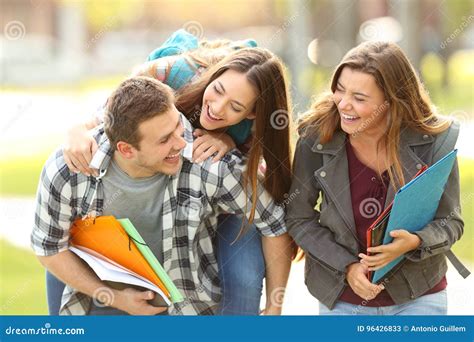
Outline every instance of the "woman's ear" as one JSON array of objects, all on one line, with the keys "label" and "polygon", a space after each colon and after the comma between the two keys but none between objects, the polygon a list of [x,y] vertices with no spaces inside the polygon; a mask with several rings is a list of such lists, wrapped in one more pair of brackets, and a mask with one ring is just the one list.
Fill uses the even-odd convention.
[{"label": "woman's ear", "polygon": [[246,119],[248,119],[252,120],[256,118],[256,113],[253,111],[249,113],[246,117]]}]

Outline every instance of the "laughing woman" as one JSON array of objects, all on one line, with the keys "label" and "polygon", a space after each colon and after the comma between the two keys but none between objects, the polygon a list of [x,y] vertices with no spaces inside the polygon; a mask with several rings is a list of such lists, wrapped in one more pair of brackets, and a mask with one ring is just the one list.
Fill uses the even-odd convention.
[{"label": "laughing woman", "polygon": [[[198,162],[214,155],[215,161],[237,146],[248,156],[246,180],[249,187],[256,190],[257,178],[261,175],[264,186],[276,202],[283,202],[291,181],[289,118],[290,109],[287,83],[282,62],[268,50],[247,46],[255,46],[253,41],[232,42],[228,41],[201,42],[182,29],[175,33],[165,44],[150,55],[149,61],[136,70],[134,74],[153,77],[169,85],[176,90],[177,99],[176,106],[196,128],[193,159]],[[223,296],[219,311],[223,315],[258,315],[263,279],[266,276],[267,300],[265,314],[281,314],[281,296],[271,295],[286,284],[293,244],[287,234],[275,245],[275,239],[261,238],[252,224],[257,196],[254,190],[255,195],[251,200],[248,217],[244,219],[233,215],[220,214],[216,237],[218,269]],[[99,123],[94,120],[85,127],[78,126],[71,135],[71,146],[63,150],[70,169],[85,172],[93,172],[88,166],[94,150],[95,141],[87,135],[87,130]],[[262,159],[268,172],[262,172]],[[54,288],[54,280],[50,277],[50,288]],[[190,50],[175,56],[176,50],[183,51]],[[271,300],[278,297],[280,301]]]},{"label": "laughing woman", "polygon": [[[362,44],[348,52],[334,72],[331,83],[331,91],[317,100],[301,123],[299,129],[300,136],[295,153],[294,174],[291,191],[300,190],[300,194],[288,206],[287,221],[290,234],[298,245],[306,252],[306,283],[309,290],[320,302],[320,313],[337,315],[352,314],[435,314],[442,315],[447,313],[446,287],[447,283],[445,275],[447,267],[445,254],[463,233],[463,221],[459,214],[460,194],[458,167],[456,162],[451,173],[434,220],[417,233],[410,233],[402,228],[392,232],[393,242],[384,246],[367,249],[366,230],[385,206],[391,202],[397,189],[411,179],[423,165],[431,165],[453,149],[458,135],[458,124],[437,115],[411,64],[398,46],[392,43],[370,42]],[[380,285],[372,284],[367,278],[367,271],[377,270],[403,254],[407,258],[402,267]],[[448,214],[450,218],[446,225],[441,222]],[[320,208],[314,207],[321,194]]]}]

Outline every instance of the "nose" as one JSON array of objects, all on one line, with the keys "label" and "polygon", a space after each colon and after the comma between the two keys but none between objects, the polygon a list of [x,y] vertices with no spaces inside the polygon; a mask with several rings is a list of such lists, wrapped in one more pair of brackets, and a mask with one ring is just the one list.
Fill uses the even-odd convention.
[{"label": "nose", "polygon": [[176,130],[174,134],[175,138],[175,141],[173,145],[173,148],[180,151],[185,148],[185,147],[187,143],[183,136],[184,129],[181,125],[180,129]]},{"label": "nose", "polygon": [[348,97],[346,96],[342,96],[337,104],[337,106],[339,109],[340,110],[350,110],[351,108],[351,104]]},{"label": "nose", "polygon": [[216,100],[218,101],[214,101],[210,106],[212,111],[214,115],[220,116],[222,115],[226,104],[224,100]]}]

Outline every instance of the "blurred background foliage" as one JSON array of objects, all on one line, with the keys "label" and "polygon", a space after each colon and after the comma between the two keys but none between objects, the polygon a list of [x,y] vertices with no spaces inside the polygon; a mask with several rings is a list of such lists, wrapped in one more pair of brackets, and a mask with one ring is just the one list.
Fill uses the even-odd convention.
[{"label": "blurred background foliage", "polygon": [[144,61],[148,53],[163,42],[175,29],[184,28],[201,38],[256,39],[259,44],[277,53],[287,63],[295,109],[294,119],[308,108],[312,97],[327,90],[332,71],[347,50],[364,40],[377,39],[393,40],[400,44],[415,66],[440,113],[453,117],[461,122],[463,132],[459,141],[462,203],[465,222],[465,236],[453,249],[463,261],[473,263],[474,187],[473,117],[474,57],[474,2],[470,0],[416,0],[245,0],[241,1],[189,0],[166,1],[126,0],[0,0],[0,22],[2,26],[0,63],[1,99],[2,104],[0,154],[0,210],[2,226],[0,233],[0,314],[46,314],[44,271],[29,248],[28,238],[34,214],[34,196],[42,166],[48,155],[64,141],[64,132],[73,122],[82,120],[104,101],[108,93],[128,75],[134,66]]}]

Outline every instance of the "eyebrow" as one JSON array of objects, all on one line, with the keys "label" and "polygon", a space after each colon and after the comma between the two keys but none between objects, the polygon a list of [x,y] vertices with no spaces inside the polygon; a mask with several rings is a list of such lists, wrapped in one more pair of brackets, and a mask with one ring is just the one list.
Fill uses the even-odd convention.
[{"label": "eyebrow", "polygon": [[161,137],[158,139],[160,142],[169,138],[174,132],[178,127],[180,124],[180,119],[178,115],[178,119],[177,124],[172,132],[166,135]]},{"label": "eyebrow", "polygon": [[[245,106],[241,103],[236,100],[232,100],[232,102],[234,102],[245,109],[246,109],[246,106]],[[225,93],[226,91],[224,87],[220,81],[217,81],[217,82],[220,86],[221,87],[223,92]]]},{"label": "eyebrow", "polygon": [[[362,96],[368,98],[370,98],[370,96],[366,94],[358,92],[353,92],[354,95],[357,95]],[[337,85],[345,89],[345,87],[338,81],[337,80]]]}]

